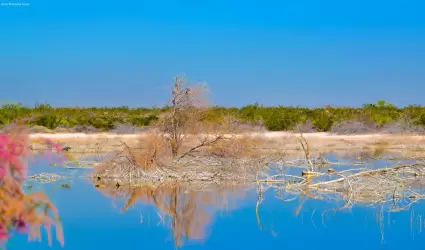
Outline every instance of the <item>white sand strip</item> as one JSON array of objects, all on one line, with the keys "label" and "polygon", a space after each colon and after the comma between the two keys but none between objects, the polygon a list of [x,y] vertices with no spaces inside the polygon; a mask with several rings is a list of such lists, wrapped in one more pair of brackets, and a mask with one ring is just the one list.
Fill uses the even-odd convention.
[{"label": "white sand strip", "polygon": [[[46,134],[40,133],[38,134],[30,134],[30,139],[39,139],[43,138],[48,139],[89,139],[95,139],[106,138],[110,139],[119,138],[136,139],[148,135],[147,133],[133,134],[125,134],[103,133],[90,134],[80,133],[68,133]],[[413,139],[425,139],[425,136],[417,135],[399,135],[377,134],[355,135],[337,135],[329,133],[306,133],[302,135],[307,138],[339,139],[364,139],[396,137],[405,137]],[[261,132],[259,133],[246,133],[236,135],[238,136],[252,136],[257,137],[275,138],[293,136],[300,136],[296,133],[286,132]],[[228,136],[233,136],[229,134]]]}]

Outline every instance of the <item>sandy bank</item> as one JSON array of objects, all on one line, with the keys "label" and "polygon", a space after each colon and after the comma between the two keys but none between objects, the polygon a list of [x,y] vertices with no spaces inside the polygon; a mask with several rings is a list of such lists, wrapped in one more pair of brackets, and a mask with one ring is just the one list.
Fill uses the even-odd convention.
[{"label": "sandy bank", "polygon": [[[309,143],[311,152],[316,154],[331,152],[338,153],[356,152],[366,151],[375,154],[386,152],[400,153],[406,155],[417,157],[421,156],[425,157],[425,136],[413,135],[398,135],[378,134],[356,135],[338,135],[327,133],[305,133],[304,136]],[[46,150],[46,145],[37,140],[40,139],[50,139],[62,145],[72,147],[72,153],[79,154],[95,154],[111,152],[116,152],[122,148],[122,141],[131,146],[140,147],[144,145],[144,139],[147,133],[141,134],[122,134],[102,133],[94,134],[72,133],[62,133],[60,134],[31,134],[32,144],[33,150]],[[237,136],[250,136],[260,139],[257,147],[270,152],[277,152],[289,155],[294,155],[303,154],[302,148],[298,139],[299,134],[287,132],[264,132],[260,133],[250,133],[240,134]]]},{"label": "sandy bank", "polygon": [[48,134],[39,133],[35,134],[30,134],[30,139],[31,139],[35,140],[44,138],[45,139],[59,140],[66,139],[95,139],[106,138],[110,139],[119,138],[138,138],[144,136],[144,134],[124,134],[102,133],[91,134],[79,133],[68,133]]},{"label": "sandy bank", "polygon": [[[127,139],[125,138],[132,139],[142,138],[147,135],[146,133],[134,134],[125,134],[103,133],[90,134],[80,133],[68,133],[48,134],[39,133],[35,134],[31,134],[30,138],[34,140],[44,138],[48,139],[57,140],[70,139],[68,140],[81,139],[85,140],[88,139]],[[424,139],[425,141],[425,136],[421,135],[404,135],[382,134],[375,134],[353,135],[339,135],[328,133],[306,133],[302,135],[306,138],[329,139],[366,139],[393,138],[418,139]],[[262,132],[260,133],[249,133],[237,134],[237,136],[248,136],[268,138],[282,138],[294,136],[298,136],[301,134],[289,132]],[[229,134],[225,136],[233,136]]]}]

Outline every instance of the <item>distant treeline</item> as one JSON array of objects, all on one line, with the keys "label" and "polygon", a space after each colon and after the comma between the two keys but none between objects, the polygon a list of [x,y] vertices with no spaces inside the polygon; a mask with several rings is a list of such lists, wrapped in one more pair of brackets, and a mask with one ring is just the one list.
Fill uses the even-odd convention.
[{"label": "distant treeline", "polygon": [[[262,126],[271,131],[312,130],[302,132],[324,132],[336,130],[343,125],[349,123],[353,132],[365,132],[369,129],[378,129],[388,127],[395,124],[403,129],[425,129],[425,107],[413,105],[401,108],[396,107],[384,101],[379,101],[375,104],[367,104],[360,108],[342,107],[333,107],[329,106],[318,108],[288,107],[279,106],[275,107],[267,107],[257,104],[250,105],[240,108],[212,107],[205,112],[204,119],[213,122],[218,122],[227,117],[232,117],[241,123],[256,126]],[[1,105],[0,112],[0,126],[6,125],[22,118],[29,118],[25,121],[31,126],[42,126],[51,130],[59,128],[70,128],[81,126],[91,127],[103,131],[111,130],[120,125],[130,125],[138,127],[144,127],[152,125],[163,112],[167,111],[169,107],[155,108],[131,108],[125,107],[105,108],[101,107],[83,108],[54,108],[46,104],[37,105],[31,108],[15,104]]]}]

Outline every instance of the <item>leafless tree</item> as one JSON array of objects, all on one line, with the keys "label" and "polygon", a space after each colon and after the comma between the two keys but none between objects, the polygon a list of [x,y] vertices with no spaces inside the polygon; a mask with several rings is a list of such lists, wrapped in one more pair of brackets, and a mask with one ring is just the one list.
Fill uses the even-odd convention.
[{"label": "leafless tree", "polygon": [[[174,81],[173,88],[171,92],[172,95],[170,101],[170,110],[164,114],[163,114],[158,123],[160,130],[164,132],[168,145],[174,158],[180,159],[201,148],[212,145],[225,138],[220,132],[213,135],[208,134],[210,131],[211,126],[203,120],[203,116],[209,107],[206,94],[208,90],[206,84],[199,84],[190,88],[185,86],[185,78],[181,76],[175,76]],[[182,152],[183,144],[191,139],[196,144],[186,149],[186,151]]]},{"label": "leafless tree", "polygon": [[[269,160],[258,147],[258,141],[248,137],[237,136],[238,122],[233,118],[224,116],[219,120],[209,121],[208,116],[211,107],[208,103],[207,95],[208,90],[206,84],[198,84],[192,87],[187,87],[184,77],[178,76],[174,79],[169,106],[160,114],[152,132],[140,138],[139,147],[131,147],[123,142],[124,150],[94,170],[93,176],[100,178],[119,179],[126,182],[138,179],[155,180],[175,179],[182,180],[212,180],[217,181],[243,179],[248,179],[252,177],[259,166],[264,166]],[[268,158],[275,158],[274,154]]]}]

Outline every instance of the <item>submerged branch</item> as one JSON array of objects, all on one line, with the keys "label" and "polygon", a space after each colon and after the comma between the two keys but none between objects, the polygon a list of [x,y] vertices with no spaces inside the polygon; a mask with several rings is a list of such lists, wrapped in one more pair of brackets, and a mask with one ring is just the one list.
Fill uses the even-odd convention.
[{"label": "submerged branch", "polygon": [[[258,180],[257,185],[263,185],[263,189],[268,188],[276,189],[286,194],[292,194],[296,196],[311,195],[311,198],[316,199],[320,196],[335,200],[345,200],[346,202],[343,208],[348,208],[357,203],[367,204],[373,206],[380,204],[386,204],[392,206],[389,210],[397,210],[409,208],[414,203],[421,199],[425,199],[425,164],[421,163],[415,163],[396,166],[391,168],[387,168],[372,170],[357,169],[353,170],[346,170],[339,172],[333,172],[314,176],[308,175],[304,180],[299,178],[298,182],[291,181],[289,178],[294,179],[294,176],[282,174],[273,176],[273,179]],[[321,178],[325,176],[335,179],[328,180]],[[354,171],[359,171],[361,172],[351,173]]]}]

